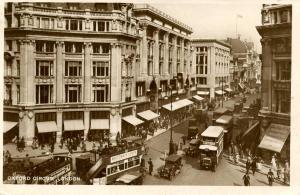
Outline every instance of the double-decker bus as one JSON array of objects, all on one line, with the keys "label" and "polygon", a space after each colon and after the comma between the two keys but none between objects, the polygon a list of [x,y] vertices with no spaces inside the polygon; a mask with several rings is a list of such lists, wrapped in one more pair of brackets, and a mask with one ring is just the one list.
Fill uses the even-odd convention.
[{"label": "double-decker bus", "polygon": [[209,126],[201,135],[201,145],[199,146],[200,156],[200,169],[205,168],[209,168],[213,171],[215,171],[216,167],[219,163],[222,157],[223,149],[223,141],[224,131],[223,127],[217,126]]},{"label": "double-decker bus", "polygon": [[65,156],[53,156],[53,157],[35,165],[29,167],[19,166],[13,166],[16,168],[11,173],[6,179],[7,183],[20,184],[40,184],[59,185],[63,185],[70,184],[72,180],[71,174],[72,168],[72,158]]}]

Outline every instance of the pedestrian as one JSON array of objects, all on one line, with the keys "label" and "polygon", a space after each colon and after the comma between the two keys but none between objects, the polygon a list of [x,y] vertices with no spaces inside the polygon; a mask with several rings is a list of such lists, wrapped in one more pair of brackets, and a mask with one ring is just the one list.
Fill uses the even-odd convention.
[{"label": "pedestrian", "polygon": [[250,177],[248,173],[246,173],[243,177],[245,187],[246,186],[250,186]]},{"label": "pedestrian", "polygon": [[150,157],[148,161],[149,169],[149,174],[152,175],[153,169],[153,163]]},{"label": "pedestrian", "polygon": [[22,137],[20,143],[21,152],[22,151],[24,151],[25,146],[25,142],[24,137]]},{"label": "pedestrian", "polygon": [[271,162],[273,174],[274,176],[277,171],[277,166],[276,157],[276,153],[272,156]]},{"label": "pedestrian", "polygon": [[274,175],[271,168],[270,170],[269,168],[269,171],[267,175],[269,185],[272,186],[272,184],[274,180]]},{"label": "pedestrian", "polygon": [[248,175],[251,165],[251,163],[249,159],[247,159],[246,164],[246,172]]},{"label": "pedestrian", "polygon": [[251,167],[253,174],[254,175],[256,171],[257,167],[256,162],[256,158],[254,158],[251,164]]},{"label": "pedestrian", "polygon": [[24,163],[24,167],[27,168],[30,166],[30,159],[28,154],[26,154],[26,155],[23,162]]}]

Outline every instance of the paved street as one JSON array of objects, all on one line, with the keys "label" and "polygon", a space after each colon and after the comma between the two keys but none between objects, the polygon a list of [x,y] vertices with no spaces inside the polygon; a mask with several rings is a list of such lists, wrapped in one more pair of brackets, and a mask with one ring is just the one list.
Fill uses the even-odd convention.
[{"label": "paved street", "polygon": [[[220,186],[218,185],[227,186],[239,186],[244,184],[242,178],[246,169],[242,166],[234,165],[228,160],[224,156],[221,162],[217,168],[216,172],[212,172],[208,170],[199,170],[198,159],[184,156],[183,159],[183,165],[182,172],[178,175],[171,181],[167,179],[161,178],[158,177],[156,171],[153,176],[147,175],[144,181],[144,185],[211,185]],[[154,171],[161,165],[163,165],[163,160],[159,159],[162,157],[164,150],[168,151],[168,146],[170,134],[170,130],[164,133],[151,139],[147,144],[150,148],[148,155],[145,157],[146,161],[151,157],[154,164]],[[266,175],[260,173],[256,173],[255,176],[250,175],[251,179],[251,185],[260,186],[268,185]],[[181,124],[174,128],[173,135],[173,139],[177,144],[181,136],[187,133],[187,121],[186,123]],[[282,185],[278,183],[274,183],[275,186]]]}]

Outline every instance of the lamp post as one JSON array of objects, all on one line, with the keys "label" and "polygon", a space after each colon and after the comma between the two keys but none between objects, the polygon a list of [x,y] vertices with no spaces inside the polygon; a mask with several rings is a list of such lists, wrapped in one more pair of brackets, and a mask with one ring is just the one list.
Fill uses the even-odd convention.
[{"label": "lamp post", "polygon": [[172,103],[173,103],[172,87],[169,87],[169,89],[171,92],[171,99],[170,106],[171,110],[170,113],[171,111],[170,116],[170,135],[169,150],[169,155],[173,154],[174,152],[174,145],[172,136],[173,132],[172,128],[173,124],[173,107]]}]

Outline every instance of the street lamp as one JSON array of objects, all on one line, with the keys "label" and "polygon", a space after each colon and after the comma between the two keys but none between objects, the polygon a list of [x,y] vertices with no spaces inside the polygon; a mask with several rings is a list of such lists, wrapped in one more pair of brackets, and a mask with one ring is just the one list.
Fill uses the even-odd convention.
[{"label": "street lamp", "polygon": [[174,152],[174,145],[172,136],[173,132],[172,128],[173,124],[173,103],[172,105],[173,101],[172,88],[173,87],[169,87],[169,89],[171,92],[171,96],[170,109],[171,107],[170,111],[171,109],[170,113],[171,111],[170,116],[170,135],[169,150],[169,155],[173,154]]}]

